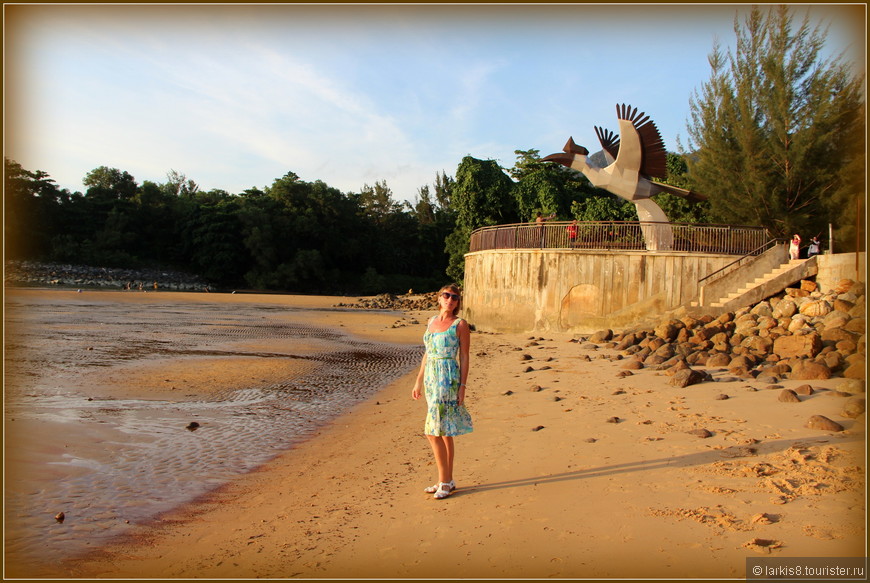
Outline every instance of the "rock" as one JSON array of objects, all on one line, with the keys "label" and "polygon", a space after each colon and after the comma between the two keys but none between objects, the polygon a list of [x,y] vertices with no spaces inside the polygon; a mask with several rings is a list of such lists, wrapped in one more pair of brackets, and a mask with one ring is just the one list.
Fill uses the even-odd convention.
[{"label": "rock", "polygon": [[704,381],[706,377],[705,373],[692,369],[686,369],[676,372],[669,382],[671,385],[683,388],[691,385],[700,383]]},{"label": "rock", "polygon": [[619,417],[615,416],[614,417],[608,418],[606,422],[609,423],[618,423],[622,420]]},{"label": "rock", "polygon": [[638,370],[644,368],[644,363],[639,360],[635,359],[628,359],[620,368],[631,370]]},{"label": "rock", "polygon": [[594,443],[598,440],[595,438],[591,438],[591,437],[585,439],[585,442],[590,443]]},{"label": "rock", "polygon": [[866,319],[863,317],[852,317],[844,327],[845,330],[851,332],[858,334],[863,334],[866,329]]},{"label": "rock", "polygon": [[189,431],[194,431],[200,427],[199,423],[195,421],[189,423],[186,427]]},{"label": "rock", "polygon": [[794,301],[789,298],[785,298],[777,304],[772,312],[772,316],[775,318],[791,318],[796,313],[798,309]]},{"label": "rock", "polygon": [[709,438],[713,436],[713,435],[709,430],[702,428],[696,429],[688,431],[689,435],[694,435],[700,438]]},{"label": "rock", "polygon": [[679,328],[671,322],[666,322],[661,324],[654,329],[654,333],[659,337],[669,342],[675,340],[679,332]]},{"label": "rock", "polygon": [[866,383],[862,380],[847,378],[839,382],[838,389],[839,391],[851,394],[860,394],[866,392]]},{"label": "rock", "polygon": [[843,372],[844,378],[866,380],[866,364],[862,362],[860,363],[855,363],[850,365]]},{"label": "rock", "polygon": [[714,354],[708,358],[705,364],[706,368],[714,368],[727,366],[730,362],[731,358],[728,354],[724,353],[718,353]]},{"label": "rock", "polygon": [[807,280],[800,280],[800,289],[812,292],[816,291],[818,289],[817,285],[815,281]]},{"label": "rock", "polygon": [[545,428],[543,427],[545,426],[540,425],[533,428],[532,427],[532,431],[539,431]]},{"label": "rock", "polygon": [[849,341],[857,343],[857,335],[842,328],[825,328],[821,334],[821,341],[828,343],[836,343],[842,341]]},{"label": "rock", "polygon": [[609,341],[613,336],[613,330],[607,329],[596,332],[589,337],[588,341],[597,344]]},{"label": "rock", "polygon": [[782,336],[774,340],[773,347],[773,353],[783,359],[795,357],[814,357],[822,350],[822,342],[821,338],[817,333],[813,332],[808,334],[802,335]]},{"label": "rock", "polygon": [[812,386],[808,384],[804,384],[794,389],[794,392],[799,395],[811,395],[815,392],[812,387]]},{"label": "rock", "polygon": [[831,311],[831,307],[826,300],[816,300],[804,303],[800,306],[799,311],[802,314],[811,317],[825,316]]},{"label": "rock", "polygon": [[850,397],[844,405],[841,415],[848,418],[856,418],[865,413],[865,398],[857,397]]},{"label": "rock", "polygon": [[65,519],[65,514],[64,512],[60,512],[54,516],[55,520],[59,523],[63,523]]},{"label": "rock", "polygon": [[780,394],[778,400],[781,402],[800,403],[801,401],[797,394],[793,391],[789,389],[784,389]]},{"label": "rock", "polygon": [[540,392],[542,389],[542,387],[538,385],[533,385],[530,387],[530,391],[535,392]]},{"label": "rock", "polygon": [[805,361],[798,361],[790,374],[790,378],[794,380],[815,380],[831,378],[831,370],[824,364],[803,360]]},{"label": "rock", "polygon": [[728,400],[730,397],[728,395],[723,393],[716,396],[715,400]]},{"label": "rock", "polygon": [[763,554],[770,554],[773,549],[777,549],[783,547],[783,542],[778,540],[755,538],[741,546],[751,549]]},{"label": "rock", "polygon": [[509,390],[508,390],[504,392],[503,391],[502,395],[507,396],[509,396],[513,394],[513,391]]},{"label": "rock", "polygon": [[740,355],[735,357],[728,363],[727,368],[730,369],[744,369],[748,370],[754,367],[756,363],[753,359],[745,355]]},{"label": "rock", "polygon": [[821,415],[812,415],[804,426],[811,429],[816,429],[826,431],[832,431],[836,432],[843,431],[844,427],[828,418]]},{"label": "rock", "polygon": [[520,358],[521,361],[531,360],[532,358],[532,356],[528,354],[522,354]]}]

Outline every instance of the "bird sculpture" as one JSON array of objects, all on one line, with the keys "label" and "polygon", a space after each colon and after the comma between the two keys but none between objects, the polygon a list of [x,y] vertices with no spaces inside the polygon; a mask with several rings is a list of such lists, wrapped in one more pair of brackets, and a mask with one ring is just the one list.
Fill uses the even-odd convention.
[{"label": "bird sculpture", "polygon": [[589,162],[587,149],[574,143],[570,137],[562,152],[548,156],[542,160],[555,162],[583,173],[594,186],[605,189],[635,204],[647,250],[670,250],[673,246],[673,237],[668,218],[662,210],[650,197],[661,192],[668,192],[693,201],[707,200],[704,196],[692,191],[653,181],[652,178],[665,178],[667,174],[666,151],[658,129],[646,114],[624,104],[615,106],[619,123],[619,137],[609,130],[593,126],[602,146],[607,167],[601,168]]}]

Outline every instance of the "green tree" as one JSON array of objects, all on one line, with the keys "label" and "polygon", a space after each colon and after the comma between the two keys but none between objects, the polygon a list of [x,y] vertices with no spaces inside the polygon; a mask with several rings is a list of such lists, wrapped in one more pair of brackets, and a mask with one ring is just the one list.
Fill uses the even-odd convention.
[{"label": "green tree", "polygon": [[451,207],[456,211],[456,228],[448,237],[445,243],[449,259],[447,274],[455,281],[460,282],[464,277],[464,254],[468,252],[470,235],[473,230],[483,226],[511,223],[518,221],[517,205],[513,193],[514,182],[494,160],[481,160],[466,155],[458,166],[451,196]]},{"label": "green tree", "polygon": [[[664,192],[651,197],[665,213],[670,221],[676,223],[707,223],[711,222],[709,217],[710,205],[709,201],[694,202],[668,192]],[[691,182],[688,173],[688,165],[685,156],[675,153],[667,152],[667,178],[661,182],[686,189],[691,189]]]},{"label": "green tree", "polygon": [[19,163],[4,157],[4,187],[5,213],[4,230],[5,250],[7,258],[36,260],[45,259],[50,252],[52,239],[59,230],[62,220],[62,205],[69,200],[69,192],[58,188],[55,182],[46,172],[25,170]]},{"label": "green tree", "polygon": [[[709,196],[713,220],[765,226],[778,236],[788,236],[793,232],[814,233],[824,230],[828,222],[840,223],[840,209],[855,207],[849,202],[863,195],[863,184],[848,186],[846,167],[857,148],[853,127],[863,123],[863,79],[855,78],[842,57],[822,58],[826,32],[820,26],[812,27],[806,15],[796,31],[788,7],[778,5],[765,13],[755,7],[741,25],[735,17],[736,49],[726,56],[717,42],[708,58],[712,70],[710,79],[690,99],[689,145],[695,150],[688,166],[696,190]],[[829,203],[833,194],[840,192],[837,206]]]}]

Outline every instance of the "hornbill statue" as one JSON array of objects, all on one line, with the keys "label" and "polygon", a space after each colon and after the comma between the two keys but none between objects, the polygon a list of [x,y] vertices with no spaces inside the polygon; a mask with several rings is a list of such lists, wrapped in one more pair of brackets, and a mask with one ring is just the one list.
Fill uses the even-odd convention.
[{"label": "hornbill statue", "polygon": [[544,157],[542,161],[553,161],[583,173],[593,185],[607,190],[635,204],[648,250],[670,250],[673,245],[673,236],[669,225],[644,225],[644,223],[670,223],[661,208],[649,197],[662,192],[669,192],[693,201],[706,200],[706,197],[692,191],[653,181],[650,178],[665,178],[667,174],[666,161],[666,151],[658,129],[644,112],[638,113],[636,108],[622,104],[615,106],[619,123],[619,138],[611,131],[593,126],[602,146],[608,166],[601,168],[589,163],[587,149],[574,143],[570,137],[562,152]]}]

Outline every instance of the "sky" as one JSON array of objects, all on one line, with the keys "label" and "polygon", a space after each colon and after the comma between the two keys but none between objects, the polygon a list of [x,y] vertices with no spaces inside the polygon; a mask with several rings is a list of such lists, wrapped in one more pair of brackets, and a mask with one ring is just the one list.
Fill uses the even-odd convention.
[{"label": "sky", "polygon": [[[452,176],[464,156],[497,161],[504,169],[514,166],[517,150],[538,150],[542,156],[561,151],[569,135],[593,152],[601,149],[592,126],[618,130],[615,105],[625,103],[647,113],[657,125],[669,152],[690,145],[687,130],[691,98],[710,77],[709,55],[716,42],[731,51],[734,41],[734,19],[749,11],[750,4],[175,4],[27,4],[4,4],[4,155],[30,170],[44,170],[63,188],[82,192],[86,173],[102,165],[129,172],[138,181],[165,182],[172,169],[195,181],[202,190],[221,189],[236,195],[250,188],[264,188],[290,171],[309,182],[319,180],[348,194],[384,180],[397,201],[415,201],[421,187],[434,184],[437,172]],[[826,49],[833,55],[844,51],[863,74],[866,54],[866,4],[792,5],[798,23],[808,10],[811,20],[830,27]]]}]

